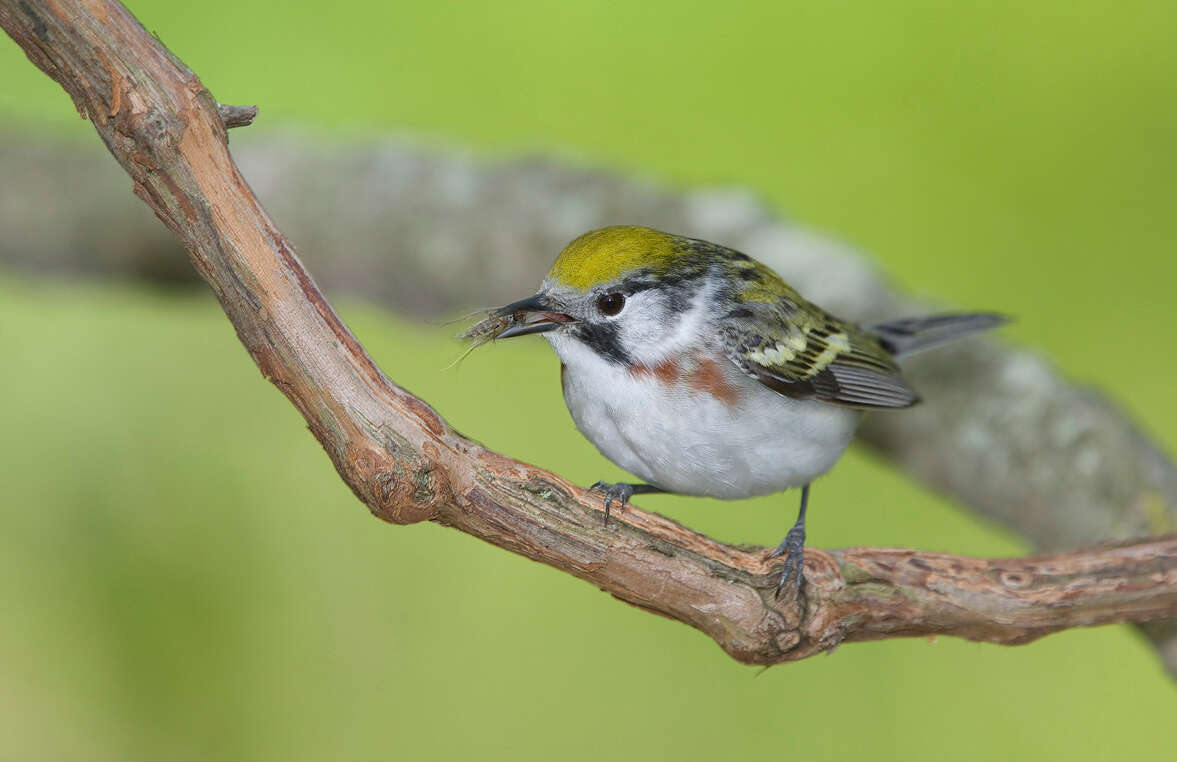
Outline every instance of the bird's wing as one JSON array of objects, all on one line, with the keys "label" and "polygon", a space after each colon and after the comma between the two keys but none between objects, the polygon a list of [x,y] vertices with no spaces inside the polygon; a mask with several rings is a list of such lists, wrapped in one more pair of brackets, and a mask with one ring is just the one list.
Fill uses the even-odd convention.
[{"label": "bird's wing", "polygon": [[726,354],[742,371],[777,392],[797,399],[816,399],[849,406],[869,408],[902,408],[918,403],[918,395],[905,381],[892,357],[873,336],[857,326],[834,317],[803,299],[771,270],[753,260],[738,265],[741,289],[735,296],[735,304],[722,323],[722,340]]}]

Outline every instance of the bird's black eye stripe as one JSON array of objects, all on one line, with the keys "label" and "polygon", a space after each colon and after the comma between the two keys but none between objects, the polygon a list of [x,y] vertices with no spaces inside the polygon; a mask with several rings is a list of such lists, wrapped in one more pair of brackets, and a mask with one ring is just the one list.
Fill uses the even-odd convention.
[{"label": "bird's black eye stripe", "polygon": [[606,316],[614,316],[620,313],[625,303],[625,298],[621,293],[615,292],[610,292],[600,296],[597,300],[597,305],[599,310]]},{"label": "bird's black eye stripe", "polygon": [[618,333],[618,324],[613,322],[578,322],[571,324],[571,331],[583,342],[611,363],[628,366],[633,363],[621,344]]}]

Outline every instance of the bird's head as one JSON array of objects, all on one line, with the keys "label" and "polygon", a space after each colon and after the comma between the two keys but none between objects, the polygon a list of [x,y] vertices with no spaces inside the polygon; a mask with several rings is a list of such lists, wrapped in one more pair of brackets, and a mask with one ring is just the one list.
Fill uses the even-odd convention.
[{"label": "bird's head", "polygon": [[505,306],[496,312],[501,316],[514,315],[513,326],[499,335],[498,339],[543,332],[561,356],[585,346],[608,361],[621,364],[655,365],[698,342],[704,325],[716,316],[716,300],[724,298],[723,261],[736,253],[698,240],[685,238],[642,227],[618,226],[589,232],[575,239],[561,252],[535,295]]}]

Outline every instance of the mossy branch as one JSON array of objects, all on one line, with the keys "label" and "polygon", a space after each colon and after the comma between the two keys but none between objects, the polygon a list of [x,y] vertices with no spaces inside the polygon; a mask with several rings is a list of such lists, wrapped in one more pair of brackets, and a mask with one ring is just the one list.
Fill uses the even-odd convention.
[{"label": "mossy branch", "polygon": [[227,151],[227,127],[248,123],[252,113],[219,106],[196,77],[114,0],[0,0],[0,24],[38,66],[64,88],[132,179],[134,191],[181,240],[261,370],[297,407],[351,489],[378,516],[395,524],[434,520],[579,577],[627,602],[697,627],[740,661],[762,665],[800,659],[847,641],[943,634],[998,643],[1022,643],[1064,628],[1124,621],[1143,622],[1177,616],[1177,537],[1033,558],[988,560],[906,550],[861,548],[833,551],[809,550],[803,599],[775,599],[775,574],[766,549],[727,546],[656,515],[632,508],[604,527],[600,499],[548,472],[495,453],[451,429],[427,404],[387,379],[341,322],[246,183]]}]

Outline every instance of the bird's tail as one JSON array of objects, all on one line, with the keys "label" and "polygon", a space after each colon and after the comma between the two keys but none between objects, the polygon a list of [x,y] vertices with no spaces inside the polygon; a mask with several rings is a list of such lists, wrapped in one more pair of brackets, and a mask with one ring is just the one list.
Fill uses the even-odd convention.
[{"label": "bird's tail", "polygon": [[972,334],[994,328],[1009,321],[1009,317],[995,313],[965,313],[961,314],[944,314],[896,320],[870,326],[870,330],[876,334],[883,346],[897,358],[901,358],[948,343]]}]

